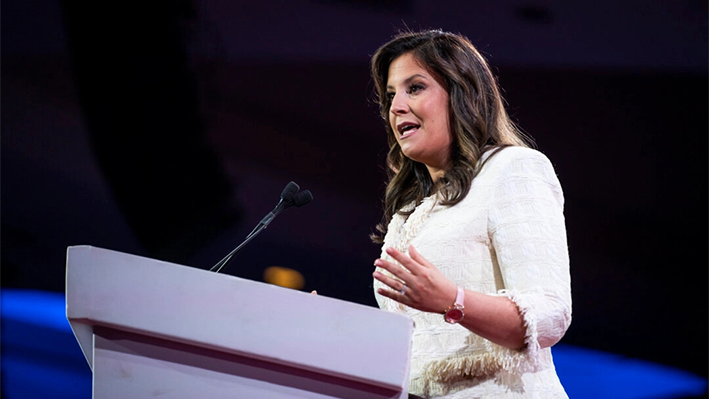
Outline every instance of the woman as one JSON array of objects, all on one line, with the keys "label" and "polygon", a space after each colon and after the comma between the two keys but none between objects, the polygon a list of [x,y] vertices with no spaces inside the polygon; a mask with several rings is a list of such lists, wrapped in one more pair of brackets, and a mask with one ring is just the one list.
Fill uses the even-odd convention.
[{"label": "woman", "polygon": [[505,111],[499,89],[485,60],[464,36],[439,31],[404,32],[377,50],[372,59],[372,72],[389,140],[388,166],[390,175],[385,197],[385,213],[372,240],[383,244],[381,259],[375,260],[374,287],[380,308],[409,315],[415,323],[412,348],[410,394],[423,397],[452,398],[567,398],[553,367],[550,347],[562,338],[571,321],[570,279],[561,187],[550,163],[544,155],[527,147],[521,133],[514,126]]}]

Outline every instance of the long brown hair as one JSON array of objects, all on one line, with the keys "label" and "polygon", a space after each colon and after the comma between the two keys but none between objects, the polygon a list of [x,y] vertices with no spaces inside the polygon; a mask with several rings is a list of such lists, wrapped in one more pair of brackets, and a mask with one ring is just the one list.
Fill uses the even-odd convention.
[{"label": "long brown hair", "polygon": [[[486,61],[465,36],[437,30],[429,30],[418,32],[401,32],[377,50],[371,59],[371,71],[382,116],[388,136],[389,150],[387,158],[388,181],[384,201],[384,214],[371,237],[374,242],[382,243],[389,223],[396,212],[403,213],[400,208],[412,202],[418,203],[424,198],[439,190],[443,195],[442,204],[452,206],[461,201],[469,192],[473,179],[483,165],[477,165],[483,153],[490,149],[496,152],[507,146],[528,146],[528,140],[509,118],[495,78]],[[407,158],[402,152],[389,122],[390,101],[387,96],[387,82],[390,64],[397,58],[406,53],[411,53],[419,64],[432,74],[449,95],[449,124],[452,136],[451,155],[452,167],[434,184],[425,165]]]}]

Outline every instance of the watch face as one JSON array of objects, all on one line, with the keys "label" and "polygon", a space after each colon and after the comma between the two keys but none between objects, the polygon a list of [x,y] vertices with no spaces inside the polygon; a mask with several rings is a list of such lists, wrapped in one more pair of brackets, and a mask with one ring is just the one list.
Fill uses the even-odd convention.
[{"label": "watch face", "polygon": [[464,314],[462,310],[462,309],[456,307],[451,309],[446,312],[445,316],[445,320],[450,323],[457,323],[462,320]]}]

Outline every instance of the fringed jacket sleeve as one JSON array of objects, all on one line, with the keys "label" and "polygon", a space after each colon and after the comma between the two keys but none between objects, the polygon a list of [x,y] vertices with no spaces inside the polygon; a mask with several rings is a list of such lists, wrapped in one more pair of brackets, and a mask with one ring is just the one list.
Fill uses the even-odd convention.
[{"label": "fringed jacket sleeve", "polygon": [[[562,338],[571,322],[571,303],[569,261],[563,207],[564,202],[562,190],[550,161],[541,153],[534,151],[523,151],[524,156],[514,157],[503,164],[497,183],[493,189],[489,211],[489,232],[505,288],[497,293],[511,299],[520,310],[526,331],[524,352],[532,367],[536,363],[538,349],[552,346]],[[505,149],[498,155],[502,155],[511,149]]]}]

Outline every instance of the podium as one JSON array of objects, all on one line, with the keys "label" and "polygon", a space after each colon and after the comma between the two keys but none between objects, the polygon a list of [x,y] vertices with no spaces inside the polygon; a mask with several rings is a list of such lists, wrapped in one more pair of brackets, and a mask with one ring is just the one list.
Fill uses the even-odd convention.
[{"label": "podium", "polygon": [[410,348],[413,322],[407,317],[352,303],[198,269],[89,246],[68,247],[66,277],[66,310],[69,323],[93,373],[93,399],[134,398],[266,398],[407,398]]}]

